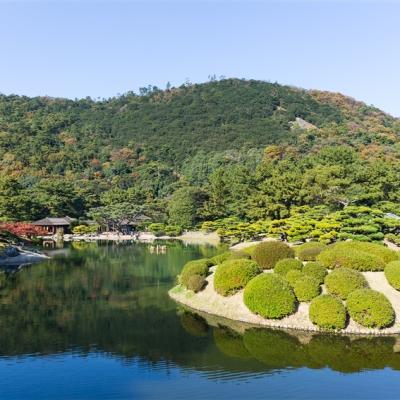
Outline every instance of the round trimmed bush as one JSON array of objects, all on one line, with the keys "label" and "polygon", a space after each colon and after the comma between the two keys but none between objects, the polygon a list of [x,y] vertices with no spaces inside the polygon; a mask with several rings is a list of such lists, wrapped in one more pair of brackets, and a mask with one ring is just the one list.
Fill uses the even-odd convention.
[{"label": "round trimmed bush", "polygon": [[190,290],[190,286],[194,283],[194,280],[199,278],[191,278],[194,276],[199,276],[204,278],[207,276],[209,268],[212,264],[210,260],[206,259],[199,259],[201,260],[196,260],[186,263],[182,270],[179,279],[180,283]]},{"label": "round trimmed bush", "polygon": [[318,281],[321,285],[324,281],[325,277],[327,274],[327,270],[322,265],[317,262],[308,262],[303,268],[303,273],[308,276],[311,276],[318,280]]},{"label": "round trimmed bush", "polygon": [[389,326],[394,322],[395,315],[391,304],[387,298],[381,293],[377,291],[369,289],[360,289],[354,291],[348,296],[347,303],[347,307],[351,318],[362,326],[370,328],[378,328],[380,329]]},{"label": "round trimmed bush", "polygon": [[282,242],[274,241],[269,242],[264,242],[257,245],[254,249],[252,255],[252,259],[254,259],[261,268],[266,269],[272,269],[279,260],[287,258],[294,258],[295,254],[293,249],[286,244]]},{"label": "round trimmed bush", "polygon": [[243,259],[251,259],[251,255],[243,251],[233,251],[230,254],[229,258],[228,256],[228,260]]},{"label": "round trimmed bush", "polygon": [[368,253],[376,256],[382,259],[386,263],[398,260],[398,256],[397,252],[386,247],[382,244],[377,243],[354,241],[340,243],[336,246],[347,249],[351,249]]},{"label": "round trimmed bush", "polygon": [[360,272],[356,271],[346,268],[340,268],[333,271],[325,277],[325,284],[327,289],[329,293],[336,295],[342,299],[345,300],[352,291],[359,289],[367,288],[368,284],[364,276]]},{"label": "round trimmed bush", "polygon": [[228,260],[219,265],[216,270],[214,277],[214,289],[220,294],[224,296],[231,295],[244,288],[251,279],[262,272],[261,268],[253,261],[244,259],[238,259],[236,260]]},{"label": "round trimmed bush", "polygon": [[317,256],[327,247],[325,244],[318,242],[309,242],[301,245],[297,246],[294,248],[296,255],[300,260],[305,261],[315,261]]},{"label": "round trimmed bush", "polygon": [[213,266],[214,265],[218,265],[225,261],[230,257],[231,253],[232,252],[228,251],[221,254],[219,254],[211,258],[210,260]]},{"label": "round trimmed bush", "polygon": [[206,284],[206,281],[205,276],[194,274],[195,275],[190,275],[187,280],[186,287],[188,290],[192,290],[196,293],[202,290]]},{"label": "round trimmed bush", "polygon": [[258,314],[265,318],[275,319],[279,319],[293,313],[296,307],[296,298],[290,286],[283,278],[276,274],[270,273],[265,273],[257,276],[250,281],[245,288],[243,297],[244,303],[251,312]]},{"label": "round trimmed bush", "polygon": [[327,294],[323,294],[313,299],[310,304],[309,312],[309,316],[312,323],[323,329],[334,330],[344,329],[345,328],[347,316],[345,307],[341,301],[337,297]]},{"label": "round trimmed bush", "polygon": [[287,273],[291,270],[297,270],[301,271],[303,266],[302,262],[296,259],[292,258],[286,258],[280,260],[276,263],[274,268],[274,272],[282,276],[286,276]]},{"label": "round trimmed bush", "polygon": [[[320,253],[317,257],[317,261],[326,268],[332,269],[339,267],[344,267],[362,271],[380,271],[384,270],[386,262],[378,253],[380,254],[385,252],[385,248],[380,249],[376,249],[376,247],[365,247],[361,245],[368,243],[358,242],[342,242],[330,247]],[[367,248],[374,249],[374,252],[370,251],[367,251]],[[379,245],[373,245],[380,247]]]},{"label": "round trimmed bush", "polygon": [[320,285],[318,280],[311,276],[304,275],[296,280],[293,286],[294,292],[298,300],[302,302],[308,302],[319,295],[321,291]]},{"label": "round trimmed bush", "polygon": [[300,278],[304,276],[303,272],[299,270],[294,269],[289,271],[288,272],[285,277],[285,280],[293,287],[296,281]]},{"label": "round trimmed bush", "polygon": [[389,263],[388,263],[384,271],[386,278],[390,285],[397,290],[400,290],[400,261],[393,261]]}]

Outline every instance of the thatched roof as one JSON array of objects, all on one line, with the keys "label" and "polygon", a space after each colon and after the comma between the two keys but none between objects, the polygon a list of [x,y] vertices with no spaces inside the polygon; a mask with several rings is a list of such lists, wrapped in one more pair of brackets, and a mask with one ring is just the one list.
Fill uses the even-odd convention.
[{"label": "thatched roof", "polygon": [[33,225],[40,226],[69,226],[71,223],[73,219],[67,216],[66,217],[58,218],[47,217],[43,219],[33,222]]}]

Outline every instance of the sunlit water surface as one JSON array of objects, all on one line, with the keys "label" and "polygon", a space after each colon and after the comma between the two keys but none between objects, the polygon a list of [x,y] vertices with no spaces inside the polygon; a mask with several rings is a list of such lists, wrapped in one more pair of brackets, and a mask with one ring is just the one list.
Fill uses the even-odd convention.
[{"label": "sunlit water surface", "polygon": [[396,338],[355,338],[321,335],[296,334],[274,330],[248,329],[230,322],[192,314],[180,308],[168,298],[167,291],[173,286],[176,276],[185,262],[195,258],[212,256],[219,250],[204,246],[187,246],[174,242],[161,249],[164,253],[158,254],[149,245],[78,244],[63,250],[50,261],[24,268],[8,275],[6,286],[0,292],[0,399],[9,399],[177,399],[218,398],[285,399],[289,398],[308,399],[396,399],[400,398],[400,341]]}]

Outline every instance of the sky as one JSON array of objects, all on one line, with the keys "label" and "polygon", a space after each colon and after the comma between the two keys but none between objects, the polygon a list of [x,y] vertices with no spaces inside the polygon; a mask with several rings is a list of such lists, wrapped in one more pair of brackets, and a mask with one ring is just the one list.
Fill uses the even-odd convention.
[{"label": "sky", "polygon": [[39,1],[31,0],[0,0],[0,93],[34,96],[41,95],[75,98],[90,96],[94,98],[105,98],[152,84],[164,89],[168,81],[175,87],[187,81],[195,83],[207,81],[210,75],[264,80],[311,89],[338,91],[376,106],[400,118],[400,1],[336,0],[225,1],[165,0],[130,1],[58,0]]}]

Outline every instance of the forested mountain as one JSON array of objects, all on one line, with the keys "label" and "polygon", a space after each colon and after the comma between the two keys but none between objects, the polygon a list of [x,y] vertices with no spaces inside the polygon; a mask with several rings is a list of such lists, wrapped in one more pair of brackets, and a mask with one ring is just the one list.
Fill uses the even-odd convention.
[{"label": "forested mountain", "polygon": [[225,79],[201,84],[185,84],[180,87],[161,90],[155,87],[142,88],[139,94],[131,93],[99,101],[89,99],[73,100],[43,97],[0,96],[0,217],[4,220],[30,220],[49,215],[65,215],[84,217],[93,208],[120,205],[139,207],[156,220],[187,226],[205,220],[234,216],[246,220],[281,217],[294,206],[323,204],[334,209],[346,204],[377,205],[392,209],[399,198],[400,121],[373,107],[336,93],[309,91],[277,84],[251,80]]}]

